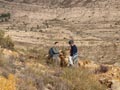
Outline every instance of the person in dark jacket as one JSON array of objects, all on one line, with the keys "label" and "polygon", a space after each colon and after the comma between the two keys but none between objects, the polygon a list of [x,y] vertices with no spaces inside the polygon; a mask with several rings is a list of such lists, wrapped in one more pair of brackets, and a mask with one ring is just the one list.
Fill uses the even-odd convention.
[{"label": "person in dark jacket", "polygon": [[59,64],[60,58],[59,60],[59,55],[58,42],[55,42],[53,48],[52,46],[49,50],[49,57],[55,64]]},{"label": "person in dark jacket", "polygon": [[70,65],[72,66],[76,64],[77,66],[78,62],[78,50],[76,45],[75,45],[73,40],[70,40],[69,43],[70,47],[70,51],[69,64]]}]

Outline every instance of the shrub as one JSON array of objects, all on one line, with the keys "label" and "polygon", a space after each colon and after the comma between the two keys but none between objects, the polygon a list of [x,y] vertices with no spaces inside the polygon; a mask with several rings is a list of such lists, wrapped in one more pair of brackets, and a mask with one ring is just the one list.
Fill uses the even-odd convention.
[{"label": "shrub", "polygon": [[9,13],[3,13],[0,15],[0,19],[2,22],[7,21],[11,18],[11,14]]},{"label": "shrub", "polygon": [[69,68],[65,68],[64,72],[65,70],[65,72],[63,76],[62,76],[66,81],[67,79],[68,83],[72,83],[72,88],[69,90],[106,90],[106,87],[100,84],[98,80],[96,79],[94,75],[93,75],[89,72],[88,71],[88,70],[81,69]]},{"label": "shrub", "polygon": [[10,19],[11,16],[10,13],[4,13],[0,15],[0,18],[6,18]]},{"label": "shrub", "polygon": [[5,35],[4,31],[0,30],[0,45],[2,48],[6,48],[12,50],[14,49],[14,43],[10,37],[11,36],[6,36],[5,38],[4,34]]},{"label": "shrub", "polygon": [[14,75],[10,74],[9,76],[8,74],[8,79],[7,79],[4,77],[0,76],[0,90],[16,90],[16,86],[15,88],[16,84],[16,80]]},{"label": "shrub", "polygon": [[1,29],[0,31],[0,45],[1,47],[4,37],[4,33]]},{"label": "shrub", "polygon": [[14,48],[14,44],[11,38],[9,37],[11,36],[8,36],[4,38],[1,46],[3,47],[1,48],[5,48],[13,50]]}]

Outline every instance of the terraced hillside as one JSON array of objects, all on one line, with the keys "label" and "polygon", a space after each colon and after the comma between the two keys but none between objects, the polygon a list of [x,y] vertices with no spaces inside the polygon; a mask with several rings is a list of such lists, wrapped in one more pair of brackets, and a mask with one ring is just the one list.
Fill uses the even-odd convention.
[{"label": "terraced hillside", "polygon": [[[0,49],[0,80],[4,82],[0,82],[0,90],[17,90],[77,90],[120,90],[120,29],[120,4],[119,0],[0,0],[0,18],[2,18],[0,21],[0,32],[1,30],[5,31],[5,37],[3,32],[1,32],[0,43],[1,44]],[[53,46],[53,42],[59,42],[60,49],[70,48],[67,41],[71,39],[75,39],[75,43],[78,47],[79,51],[79,68],[62,68],[58,66],[50,65],[46,64],[48,49]],[[4,14],[9,14],[9,20],[5,20]],[[13,50],[7,50],[11,48]],[[68,58],[68,56],[65,57]]]},{"label": "terraced hillside", "polygon": [[82,58],[95,60],[106,63],[115,63],[116,61],[120,62],[120,57],[119,53],[120,51],[120,20],[120,4],[119,0],[66,0],[0,0],[0,11],[3,12],[10,12],[11,14],[11,19],[7,22],[0,23],[0,28],[6,31],[13,39],[16,42],[17,46],[41,46],[48,47],[52,45],[54,41],[59,41],[61,46],[68,46],[67,42],[68,42],[69,39],[73,38],[78,46],[80,47],[80,57]]},{"label": "terraced hillside", "polygon": [[71,0],[5,0],[3,1],[15,2],[20,3],[35,4],[40,5],[38,4],[52,7],[56,7],[54,6],[59,7],[57,6],[65,8],[74,7],[78,7],[82,6],[85,7],[83,6],[87,7],[91,7],[89,8],[94,7],[108,7],[109,6],[110,8],[111,4],[114,8],[118,8],[119,6],[119,0],[105,0],[107,1],[101,0],[73,0],[75,1]]}]

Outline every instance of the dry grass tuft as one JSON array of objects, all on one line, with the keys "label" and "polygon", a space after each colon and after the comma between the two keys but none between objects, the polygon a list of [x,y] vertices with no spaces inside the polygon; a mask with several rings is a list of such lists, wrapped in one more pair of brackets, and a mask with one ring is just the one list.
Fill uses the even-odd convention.
[{"label": "dry grass tuft", "polygon": [[10,74],[9,76],[8,74],[8,79],[2,76],[0,76],[0,90],[16,90],[16,80],[14,75]]},{"label": "dry grass tuft", "polygon": [[63,76],[63,78],[67,80],[68,82],[72,84],[72,88],[69,90],[106,90],[106,87],[100,84],[94,75],[91,74],[88,70],[82,69],[71,68],[67,68],[63,70],[65,71],[63,72],[65,72]]}]

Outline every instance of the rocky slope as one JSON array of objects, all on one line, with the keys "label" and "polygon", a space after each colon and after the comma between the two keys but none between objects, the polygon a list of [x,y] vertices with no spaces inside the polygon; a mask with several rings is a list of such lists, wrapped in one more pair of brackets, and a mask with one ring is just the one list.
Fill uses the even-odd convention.
[{"label": "rocky slope", "polygon": [[120,67],[112,65],[104,64],[105,65],[97,64],[95,62],[88,60],[79,60],[79,67],[77,68],[70,68],[64,67],[64,68],[57,66],[52,65],[54,64],[47,64],[45,63],[46,59],[44,56],[45,51],[42,49],[38,50],[38,47],[36,51],[36,49],[26,51],[22,50],[13,51],[6,49],[0,48],[0,54],[1,52],[0,59],[0,70],[1,68],[0,75],[0,80],[2,80],[2,82],[0,82],[0,86],[1,86],[0,90],[25,90],[57,90],[67,90],[65,89],[72,90],[79,90],[83,89],[88,90],[108,90],[108,88],[114,90],[119,90],[120,88]]}]

